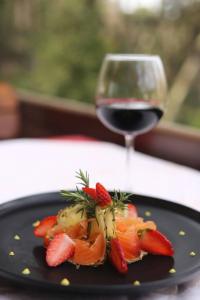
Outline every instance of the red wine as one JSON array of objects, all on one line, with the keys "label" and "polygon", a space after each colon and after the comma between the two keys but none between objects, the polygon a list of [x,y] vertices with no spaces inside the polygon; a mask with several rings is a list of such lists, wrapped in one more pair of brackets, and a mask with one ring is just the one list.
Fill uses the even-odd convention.
[{"label": "red wine", "polygon": [[103,103],[97,107],[97,114],[102,123],[107,127],[113,131],[123,134],[142,133],[148,131],[154,127],[163,115],[163,111],[160,109],[144,101],[140,100],[139,101],[135,100],[132,101],[128,100],[128,101],[120,99],[118,100],[112,99],[112,101],[109,101],[106,105],[106,100],[102,101]]}]

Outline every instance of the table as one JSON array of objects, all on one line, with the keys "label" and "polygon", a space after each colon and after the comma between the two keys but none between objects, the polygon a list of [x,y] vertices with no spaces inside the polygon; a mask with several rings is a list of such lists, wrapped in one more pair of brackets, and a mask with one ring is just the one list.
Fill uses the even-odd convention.
[{"label": "table", "polygon": [[[125,148],[108,143],[95,141],[65,141],[42,139],[19,139],[0,142],[0,203],[24,196],[42,192],[55,191],[63,189],[73,189],[77,181],[75,177],[75,172],[80,169],[87,171],[90,175],[91,181],[91,185],[98,181],[102,183],[109,189],[119,189],[123,190],[125,185]],[[192,207],[199,210],[200,188],[200,174],[198,171],[135,152],[132,158],[131,165],[132,174],[130,183],[132,191],[136,193],[163,198]],[[158,291],[150,295],[145,296],[139,299],[171,300],[178,299],[186,300],[191,299],[199,299],[200,289],[200,279],[196,278],[193,282],[188,282],[186,285],[176,286],[166,290]],[[16,286],[0,278],[0,299],[62,299],[62,297],[54,294],[49,295],[47,292],[42,292],[26,290]],[[106,299],[108,297],[97,297],[86,297],[85,299]],[[113,297],[120,300],[131,299],[125,296]],[[83,296],[75,296],[73,299],[84,299]],[[65,295],[65,299],[72,299],[71,296],[67,298]]]}]

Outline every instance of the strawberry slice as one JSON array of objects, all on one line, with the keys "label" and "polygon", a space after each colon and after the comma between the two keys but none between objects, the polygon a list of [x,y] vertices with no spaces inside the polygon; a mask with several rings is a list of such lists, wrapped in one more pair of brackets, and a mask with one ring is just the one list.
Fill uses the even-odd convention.
[{"label": "strawberry slice", "polygon": [[47,248],[51,240],[49,237],[49,236],[46,235],[43,240],[43,244],[45,248]]},{"label": "strawberry slice", "polygon": [[160,255],[173,256],[174,252],[171,242],[166,238],[163,234],[156,230],[144,230],[141,235],[140,240],[140,245],[141,249],[148,252],[148,253]]},{"label": "strawberry slice", "polygon": [[93,188],[87,187],[83,187],[82,189],[89,197],[90,195],[90,199],[91,197],[94,201],[95,200],[97,199],[96,190]]},{"label": "strawberry slice", "polygon": [[128,269],[127,262],[126,263],[124,252],[122,248],[118,239],[119,238],[112,238],[110,242],[110,250],[109,257],[112,263],[120,273],[127,273]]},{"label": "strawberry slice", "polygon": [[59,233],[61,234],[57,234],[50,242],[47,248],[46,257],[46,261],[48,265],[48,266],[55,267],[61,264],[73,256],[75,249],[75,244],[73,240],[66,234],[64,233]]},{"label": "strawberry slice", "polygon": [[138,216],[137,210],[135,206],[135,205],[129,203],[128,205],[127,203],[128,211],[128,217],[133,217],[134,218]]},{"label": "strawberry slice", "polygon": [[100,207],[104,208],[108,206],[112,203],[112,200],[110,195],[103,185],[99,183],[96,184],[96,189],[97,201]]},{"label": "strawberry slice", "polygon": [[48,230],[50,229],[56,224],[57,218],[56,216],[49,216],[40,221],[39,225],[34,229],[34,233],[36,237],[45,237],[45,234],[46,236]]}]

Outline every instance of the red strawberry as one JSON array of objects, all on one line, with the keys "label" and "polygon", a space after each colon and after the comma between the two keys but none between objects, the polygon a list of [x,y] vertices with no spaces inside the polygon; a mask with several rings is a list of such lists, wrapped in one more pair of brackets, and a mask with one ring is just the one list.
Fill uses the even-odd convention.
[{"label": "red strawberry", "polygon": [[119,238],[113,238],[110,242],[110,252],[109,256],[112,263],[120,273],[126,273],[128,270],[127,261],[126,263],[124,252],[122,248],[118,239]]},{"label": "red strawberry", "polygon": [[40,221],[39,225],[36,228],[35,226],[34,232],[35,236],[40,237],[45,237],[46,234],[49,229],[50,229],[56,224],[57,218],[56,216],[49,216]]},{"label": "red strawberry", "polygon": [[46,235],[43,240],[43,244],[45,248],[47,248],[51,240],[49,237],[49,236]]},{"label": "red strawberry", "polygon": [[173,256],[174,252],[171,242],[162,234],[159,231],[155,230],[144,230],[141,235],[140,239],[140,243],[141,249],[148,252],[148,253],[160,255]]},{"label": "red strawberry", "polygon": [[136,207],[132,204],[128,203],[130,204],[127,204],[128,210],[128,217],[137,217],[138,216]]},{"label": "red strawberry", "polygon": [[96,184],[96,189],[97,201],[100,207],[101,206],[102,208],[106,208],[105,207],[110,205],[112,202],[111,196],[110,195],[103,185],[99,183]]},{"label": "red strawberry", "polygon": [[75,249],[75,244],[73,240],[66,234],[64,233],[59,233],[61,234],[57,234],[50,242],[47,248],[46,257],[46,261],[49,266],[54,267],[55,267],[59,265],[69,259],[69,258],[73,256]]},{"label": "red strawberry", "polygon": [[96,194],[96,190],[94,188],[84,187],[81,189],[89,196],[94,200],[96,200],[97,196]]}]

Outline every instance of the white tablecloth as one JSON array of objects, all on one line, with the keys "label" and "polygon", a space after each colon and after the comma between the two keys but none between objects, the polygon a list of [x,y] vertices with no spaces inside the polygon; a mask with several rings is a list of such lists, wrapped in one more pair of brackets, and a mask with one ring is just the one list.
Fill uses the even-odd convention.
[{"label": "white tablecloth", "polygon": [[[0,142],[0,203],[14,199],[19,197],[41,192],[54,191],[62,189],[73,189],[78,180],[75,177],[75,172],[80,169],[87,171],[90,175],[91,185],[98,181],[105,185],[109,189],[124,190],[126,185],[125,154],[124,148],[110,143],[96,142],[61,141],[38,139],[21,139]],[[192,169],[178,165],[135,152],[132,158],[131,165],[132,174],[130,184],[133,192],[146,195],[158,197],[181,203],[199,210],[200,190],[200,173]],[[188,288],[180,290],[176,287],[167,292],[157,293],[147,299],[187,299],[195,300],[200,298],[200,283],[195,281],[189,284]]]}]

